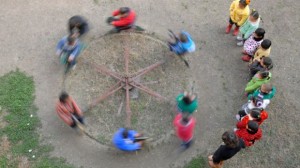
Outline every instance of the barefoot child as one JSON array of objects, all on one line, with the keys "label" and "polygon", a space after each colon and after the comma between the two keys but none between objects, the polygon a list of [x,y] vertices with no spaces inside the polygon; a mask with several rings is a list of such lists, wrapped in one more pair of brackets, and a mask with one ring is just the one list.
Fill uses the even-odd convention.
[{"label": "barefoot child", "polygon": [[259,26],[260,20],[259,13],[257,11],[253,10],[252,10],[250,15],[248,19],[246,21],[240,28],[240,32],[238,36],[237,35],[237,40],[239,40],[240,41],[236,44],[239,46],[243,46],[245,40],[247,40],[255,31]]},{"label": "barefoot child", "polygon": [[236,26],[233,33],[234,36],[238,35],[239,31],[239,27],[243,25],[247,19],[250,13],[250,10],[248,5],[250,4],[250,0],[234,0],[231,4],[230,9],[230,13],[229,24],[226,29],[226,33],[229,34],[231,30],[234,23]]},{"label": "barefoot child", "polygon": [[265,30],[261,28],[259,28],[245,41],[244,46],[243,54],[245,54],[242,58],[243,61],[248,62],[252,59],[257,49],[261,44],[264,38],[265,32]]}]

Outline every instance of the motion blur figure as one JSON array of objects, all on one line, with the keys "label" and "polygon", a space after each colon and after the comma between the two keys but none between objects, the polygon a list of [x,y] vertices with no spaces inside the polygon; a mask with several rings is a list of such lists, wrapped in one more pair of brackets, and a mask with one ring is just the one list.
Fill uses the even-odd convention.
[{"label": "motion blur figure", "polygon": [[122,30],[130,29],[131,28],[135,26],[136,16],[136,14],[134,10],[133,10],[128,7],[121,7],[120,9],[113,11],[112,16],[107,18],[107,23],[113,26],[114,26],[114,30],[115,32],[119,32]]},{"label": "motion blur figure", "polygon": [[77,33],[79,37],[85,34],[89,31],[89,27],[87,21],[81,16],[78,15],[71,17],[68,22],[68,29],[70,34]]}]

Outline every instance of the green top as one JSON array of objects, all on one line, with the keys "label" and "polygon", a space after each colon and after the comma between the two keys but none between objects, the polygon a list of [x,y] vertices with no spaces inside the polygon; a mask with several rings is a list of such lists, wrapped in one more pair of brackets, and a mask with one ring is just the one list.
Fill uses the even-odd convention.
[{"label": "green top", "polygon": [[[263,95],[263,99],[269,99],[269,100],[273,98],[276,93],[276,91],[277,91],[275,87],[273,87],[271,92],[269,94],[265,94]],[[259,95],[260,91],[260,89],[257,89],[257,90],[253,92],[253,93],[248,95],[248,99],[249,101],[252,96],[254,97],[257,97]]]},{"label": "green top", "polygon": [[250,82],[249,81],[245,89],[245,92],[250,93],[254,92],[257,89],[263,84],[268,83],[271,79],[272,76],[270,72],[269,75],[269,76],[263,79],[260,79],[255,76],[252,78]]},{"label": "green top", "polygon": [[244,36],[244,39],[248,39],[255,31],[259,26],[260,18],[259,18],[255,24],[252,24],[249,20],[248,18],[245,23],[241,26],[239,30],[241,34],[245,35]]},{"label": "green top", "polygon": [[189,112],[191,114],[198,108],[198,104],[197,97],[194,99],[192,103],[188,105],[189,104],[186,104],[183,100],[184,94],[182,93],[180,94],[176,97],[177,106],[179,111],[182,112]]}]

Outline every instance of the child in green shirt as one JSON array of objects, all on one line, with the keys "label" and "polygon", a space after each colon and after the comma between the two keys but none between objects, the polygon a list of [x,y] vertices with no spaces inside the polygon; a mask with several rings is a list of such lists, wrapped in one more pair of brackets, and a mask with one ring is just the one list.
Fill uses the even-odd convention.
[{"label": "child in green shirt", "polygon": [[180,93],[176,98],[177,106],[177,110],[180,112],[187,112],[191,114],[195,111],[196,111],[198,107],[198,103],[196,95],[190,94],[192,93],[185,92],[184,93]]}]

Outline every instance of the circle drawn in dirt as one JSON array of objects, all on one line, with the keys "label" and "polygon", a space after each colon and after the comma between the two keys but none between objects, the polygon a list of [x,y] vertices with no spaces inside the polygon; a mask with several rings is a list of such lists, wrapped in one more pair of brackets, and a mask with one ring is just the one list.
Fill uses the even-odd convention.
[{"label": "circle drawn in dirt", "polygon": [[[187,86],[186,78],[187,74],[185,65],[178,59],[174,59],[164,64],[166,57],[170,52],[165,43],[152,35],[133,33],[121,33],[101,37],[91,42],[83,54],[79,56],[77,66],[75,70],[68,73],[65,81],[65,88],[73,97],[82,109],[88,106],[94,106],[85,115],[87,123],[86,131],[104,144],[110,144],[113,134],[121,127],[129,127],[145,134],[158,141],[168,137],[167,135],[173,130],[172,121],[174,114],[174,109],[169,101],[175,101],[175,96]],[[125,92],[130,89],[128,96]]]}]

